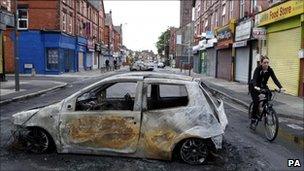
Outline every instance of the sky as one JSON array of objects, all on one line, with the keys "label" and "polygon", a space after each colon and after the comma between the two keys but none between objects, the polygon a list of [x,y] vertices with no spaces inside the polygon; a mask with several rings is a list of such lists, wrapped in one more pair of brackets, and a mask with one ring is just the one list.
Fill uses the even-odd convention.
[{"label": "sky", "polygon": [[157,50],[155,46],[158,39],[162,32],[166,30],[170,26],[179,27],[179,22],[180,2],[177,0],[171,0],[167,1],[163,0],[123,0],[104,0],[104,4],[105,12],[107,13],[112,9],[112,17],[114,25],[118,25],[122,24],[123,32],[123,43],[128,49],[137,50],[153,50],[156,54]]}]

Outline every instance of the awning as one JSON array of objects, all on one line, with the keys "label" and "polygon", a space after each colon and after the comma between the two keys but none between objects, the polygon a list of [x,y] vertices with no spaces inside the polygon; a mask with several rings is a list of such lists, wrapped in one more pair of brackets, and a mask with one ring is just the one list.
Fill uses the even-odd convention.
[{"label": "awning", "polygon": [[201,49],[201,45],[199,44],[195,46],[193,46],[192,51],[193,54],[199,53],[197,52]]}]

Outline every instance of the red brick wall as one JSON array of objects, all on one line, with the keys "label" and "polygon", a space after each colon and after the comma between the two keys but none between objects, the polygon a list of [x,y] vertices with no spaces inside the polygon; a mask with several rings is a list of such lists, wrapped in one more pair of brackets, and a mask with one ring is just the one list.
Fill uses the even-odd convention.
[{"label": "red brick wall", "polygon": [[105,45],[109,45],[109,32],[110,34],[109,30],[109,26],[105,26],[104,34],[103,38],[103,42],[104,40]]},{"label": "red brick wall", "polygon": [[43,0],[39,1],[25,0],[19,0],[18,3],[19,5],[24,4],[28,4],[29,6],[29,12],[28,10],[29,16],[29,29],[38,29],[55,30],[59,30],[60,25],[59,24],[59,18],[57,10],[59,9],[59,5],[58,0]]},{"label": "red brick wall", "polygon": [[116,31],[114,31],[115,36],[113,37],[115,37],[114,40],[114,51],[117,52],[119,51],[119,45],[121,44],[120,39],[120,34]]},{"label": "red brick wall", "polygon": [[9,34],[15,30],[11,29],[6,29],[8,30],[4,31],[4,54],[5,68],[5,72],[8,73],[14,73],[15,68],[14,65],[14,44],[12,40],[10,39]]}]

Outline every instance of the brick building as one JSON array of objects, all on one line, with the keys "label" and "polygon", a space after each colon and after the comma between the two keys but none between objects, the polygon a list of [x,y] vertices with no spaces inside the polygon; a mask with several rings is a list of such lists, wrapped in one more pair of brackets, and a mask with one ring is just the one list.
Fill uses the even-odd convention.
[{"label": "brick building", "polygon": [[[41,0],[37,1],[25,0],[19,0],[17,5],[19,16],[18,20],[19,40],[19,45],[18,49],[20,56],[19,71],[22,73],[30,73],[33,67],[37,73],[44,74],[59,74],[65,72],[74,72],[83,69],[88,69],[97,68],[98,64],[102,57],[100,47],[102,43],[104,12],[103,1],[85,0]],[[10,61],[13,49],[12,47],[7,47],[6,52],[5,59]],[[12,43],[10,38],[7,43],[8,46]],[[11,35],[10,30],[6,32],[7,36]],[[13,71],[15,69],[8,66],[9,70]]]},{"label": "brick building", "polygon": [[[4,53],[5,43],[6,41],[4,37],[5,32],[3,32],[7,29],[13,28],[15,24],[14,21],[14,16],[12,12],[11,11],[11,0],[1,0],[0,3],[0,81],[4,81],[5,79],[5,75],[6,69],[5,71]],[[14,58],[13,58],[9,61],[7,61],[8,65],[14,65]],[[12,46],[12,44],[9,44],[5,46]]]},{"label": "brick building", "polygon": [[[194,0],[194,40],[196,46],[199,50],[195,56],[194,54],[194,59],[196,67],[196,72],[215,77],[230,80],[234,80],[242,82],[247,82],[251,76],[251,68],[255,68],[256,64],[255,56],[258,54],[258,40],[252,39],[251,32],[254,22],[254,17],[256,13],[266,9],[269,7],[268,1],[248,0],[215,0],[211,1],[207,0]],[[243,42],[239,43],[235,43],[235,41],[242,37],[248,37],[246,40],[242,39]],[[246,32],[236,31],[236,29],[240,29],[244,30],[245,27]],[[244,65],[248,66],[248,68],[245,72]],[[242,58],[241,56],[246,56]]]}]

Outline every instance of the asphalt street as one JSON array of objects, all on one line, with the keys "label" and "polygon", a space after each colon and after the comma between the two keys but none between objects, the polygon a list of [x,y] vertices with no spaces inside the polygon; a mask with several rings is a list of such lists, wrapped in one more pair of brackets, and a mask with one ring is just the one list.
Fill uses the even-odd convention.
[{"label": "asphalt street", "polygon": [[[240,106],[229,101],[225,101],[225,110],[227,114],[229,123],[224,138],[223,150],[214,155],[214,157],[210,158],[206,164],[201,166],[193,166],[176,161],[163,161],[155,160],[118,157],[72,154],[59,154],[55,153],[36,155],[27,153],[23,151],[9,148],[6,143],[10,135],[12,129],[12,125],[10,121],[12,114],[29,109],[54,103],[61,100],[82,88],[95,82],[105,77],[101,74],[99,77],[81,78],[49,78],[45,77],[42,79],[60,79],[60,81],[67,82],[68,86],[62,89],[52,91],[42,95],[21,101],[14,102],[1,106],[1,147],[0,156],[1,170],[285,170],[289,169],[294,170],[302,170],[304,162],[303,158],[303,150],[297,148],[285,143],[278,139],[272,143],[269,143],[264,136],[263,131],[260,125],[256,132],[252,132],[248,127],[248,122],[247,111]],[[302,168],[287,168],[287,159],[300,159]]]}]

